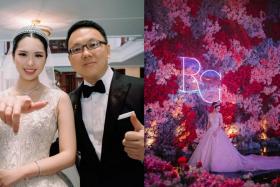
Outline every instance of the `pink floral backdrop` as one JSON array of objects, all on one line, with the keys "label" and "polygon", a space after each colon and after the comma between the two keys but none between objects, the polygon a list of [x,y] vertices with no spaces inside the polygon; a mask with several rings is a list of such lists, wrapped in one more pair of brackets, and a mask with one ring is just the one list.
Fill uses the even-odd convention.
[{"label": "pink floral backdrop", "polygon": [[[265,130],[268,137],[280,137],[280,26],[280,2],[276,0],[155,0],[151,1],[145,0],[145,120],[147,155],[156,155],[163,159],[174,163],[183,152],[187,152],[188,145],[198,141],[205,131],[207,122],[207,115],[211,109],[211,101],[221,100],[221,111],[223,115],[226,131],[232,127],[236,129],[235,134],[228,134],[235,136],[255,136]],[[183,58],[194,58],[196,62],[185,63]]]}]

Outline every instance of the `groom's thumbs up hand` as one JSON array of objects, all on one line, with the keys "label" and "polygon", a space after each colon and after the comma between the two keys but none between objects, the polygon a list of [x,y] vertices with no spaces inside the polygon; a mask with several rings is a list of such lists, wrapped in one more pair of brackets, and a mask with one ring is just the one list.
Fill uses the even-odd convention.
[{"label": "groom's thumbs up hand", "polygon": [[124,149],[130,158],[142,161],[144,160],[144,127],[141,123],[137,118],[135,113],[133,112],[130,118],[130,120],[134,128],[134,131],[129,131],[125,133],[125,136],[123,140]]},{"label": "groom's thumbs up hand", "polygon": [[145,129],[144,128],[144,127],[141,123],[136,116],[135,112],[134,111],[131,115],[130,120],[134,128],[134,131],[138,132]]}]

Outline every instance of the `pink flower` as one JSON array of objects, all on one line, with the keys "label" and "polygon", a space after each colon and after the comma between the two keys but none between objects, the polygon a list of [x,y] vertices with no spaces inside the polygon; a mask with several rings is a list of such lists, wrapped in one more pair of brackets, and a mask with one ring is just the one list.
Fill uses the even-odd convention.
[{"label": "pink flower", "polygon": [[280,177],[278,177],[272,180],[273,187],[275,185],[276,186],[280,185]]},{"label": "pink flower", "polygon": [[185,170],[183,171],[189,171],[190,168],[189,165],[186,164],[183,169]]},{"label": "pink flower", "polygon": [[202,162],[200,161],[198,162],[197,162],[196,166],[197,168],[201,168],[202,166]]}]

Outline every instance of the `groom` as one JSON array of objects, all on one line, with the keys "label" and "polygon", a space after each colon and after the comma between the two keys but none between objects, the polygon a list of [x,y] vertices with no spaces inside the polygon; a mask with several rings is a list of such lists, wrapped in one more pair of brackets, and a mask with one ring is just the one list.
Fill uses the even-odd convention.
[{"label": "groom", "polygon": [[[74,111],[77,140],[77,148],[81,158],[78,167],[81,185],[86,187],[95,186],[99,187],[116,186],[128,187],[129,186],[143,186],[144,176],[143,162],[144,156],[144,140],[143,111],[144,104],[143,97],[143,80],[123,75],[113,71],[108,65],[108,59],[110,55],[110,47],[107,41],[107,37],[103,28],[95,22],[87,20],[82,20],[72,25],[68,32],[66,40],[69,55],[68,58],[74,70],[84,78],[84,82],[74,91],[70,95]],[[30,112],[43,106],[47,103],[41,102],[34,103],[25,97],[18,97],[11,103],[7,103],[5,99],[0,99],[0,105],[13,105],[13,115],[6,116],[5,111],[0,111],[0,118],[10,124],[14,129],[18,129],[20,112]],[[129,118],[121,118],[121,114],[128,113],[134,111]]]},{"label": "groom", "polygon": [[[76,22],[69,30],[67,36],[66,43],[69,53],[69,60],[74,70],[85,79],[81,86],[70,94],[74,110],[76,129],[78,150],[81,154],[80,166],[79,169],[81,186],[143,186],[144,176],[143,164],[144,154],[144,131],[143,125],[139,122],[134,114],[131,118],[132,124],[130,118],[118,119],[119,115],[129,112],[134,111],[143,124],[143,110],[144,105],[143,94],[143,80],[123,75],[113,71],[108,65],[108,60],[110,56],[110,47],[108,43],[106,34],[103,28],[95,22],[86,20]],[[93,85],[98,88],[90,90],[89,87]]]}]

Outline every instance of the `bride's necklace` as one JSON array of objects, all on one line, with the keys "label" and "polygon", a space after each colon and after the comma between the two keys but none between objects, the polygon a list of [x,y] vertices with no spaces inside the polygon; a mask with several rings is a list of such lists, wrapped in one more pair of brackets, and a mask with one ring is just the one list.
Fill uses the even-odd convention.
[{"label": "bride's necklace", "polygon": [[37,85],[31,89],[29,90],[24,90],[17,88],[16,89],[17,92],[21,95],[29,95],[33,94],[33,93],[41,88],[41,84],[39,84]]}]

